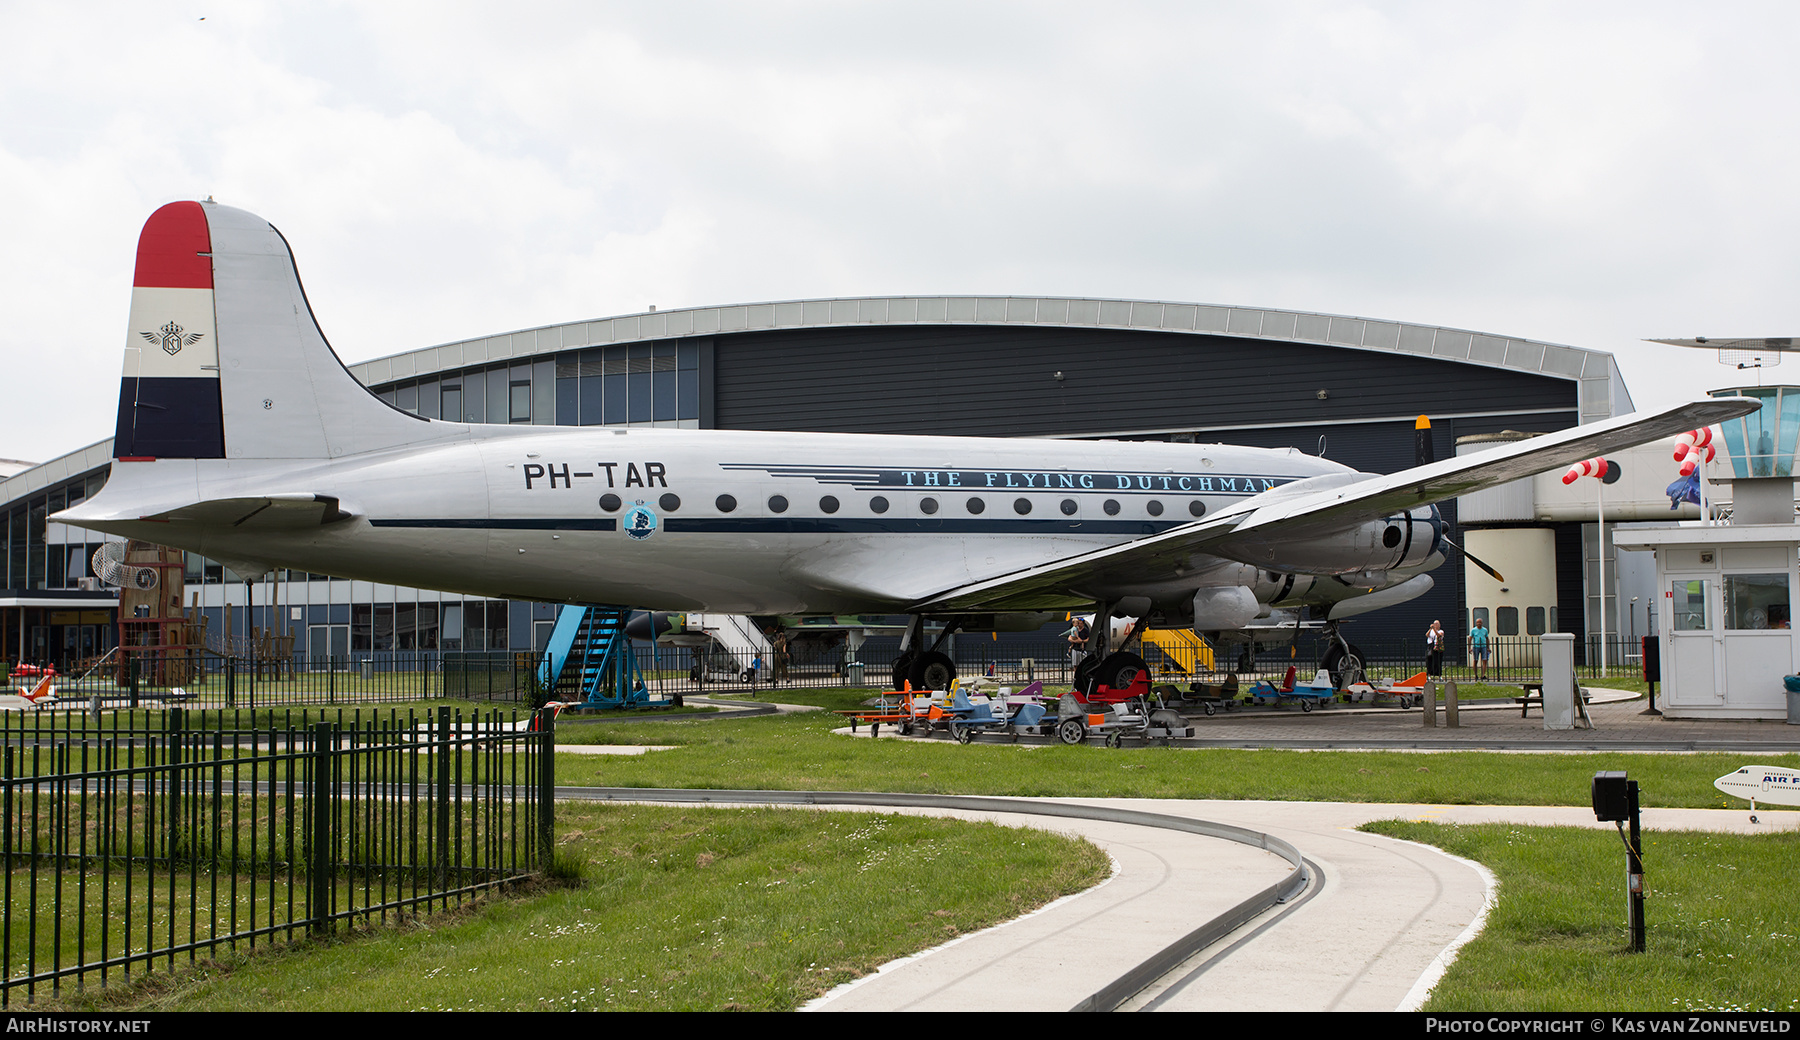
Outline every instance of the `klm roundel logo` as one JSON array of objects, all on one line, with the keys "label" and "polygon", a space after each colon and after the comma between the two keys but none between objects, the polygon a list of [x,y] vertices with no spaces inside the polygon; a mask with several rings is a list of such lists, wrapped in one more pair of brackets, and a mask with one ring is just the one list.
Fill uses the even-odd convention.
[{"label": "klm roundel logo", "polygon": [[625,512],[622,520],[624,533],[633,540],[644,540],[655,534],[658,527],[658,522],[655,512],[640,502]]}]

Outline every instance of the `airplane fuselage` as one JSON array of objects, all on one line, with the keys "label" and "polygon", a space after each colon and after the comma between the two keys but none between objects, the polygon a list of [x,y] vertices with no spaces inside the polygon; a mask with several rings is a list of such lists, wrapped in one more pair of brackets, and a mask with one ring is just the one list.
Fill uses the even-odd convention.
[{"label": "airplane fuselage", "polygon": [[[202,525],[123,521],[95,525],[222,559],[483,595],[731,613],[841,613],[894,610],[934,591],[1025,569],[1170,529],[1306,479],[1351,474],[1339,464],[1293,451],[1214,445],[598,428],[507,427],[431,422],[434,443],[315,463],[252,459],[119,462],[109,489],[143,502],[155,487],[185,501],[234,499],[328,488],[349,519],[306,527],[269,526],[254,515]],[[1418,544],[1403,552],[1352,531],[1281,560],[1215,561],[1222,566],[1336,573],[1423,563]],[[1195,560],[1175,585],[1203,582],[1209,560]]]}]

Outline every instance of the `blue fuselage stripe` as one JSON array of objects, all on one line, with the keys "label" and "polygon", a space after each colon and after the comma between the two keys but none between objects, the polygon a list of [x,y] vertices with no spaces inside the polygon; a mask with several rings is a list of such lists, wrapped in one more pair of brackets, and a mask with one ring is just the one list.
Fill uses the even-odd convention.
[{"label": "blue fuselage stripe", "polygon": [[[1041,519],[1003,518],[807,518],[803,517],[689,518],[663,516],[660,527],[670,533],[918,534],[996,534],[1149,535],[1183,526],[1187,521]],[[369,522],[375,527],[492,530],[617,531],[617,521],[611,518],[597,519],[421,519],[374,519]]]}]

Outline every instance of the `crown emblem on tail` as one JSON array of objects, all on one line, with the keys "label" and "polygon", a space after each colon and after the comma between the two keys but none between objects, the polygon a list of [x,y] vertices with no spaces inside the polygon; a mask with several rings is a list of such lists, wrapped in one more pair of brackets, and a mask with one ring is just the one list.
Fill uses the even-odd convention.
[{"label": "crown emblem on tail", "polygon": [[139,332],[146,341],[154,344],[159,343],[164,351],[172,356],[180,352],[183,346],[194,344],[204,337],[204,333],[184,333],[183,327],[172,321],[161,327],[160,334],[149,332]]}]

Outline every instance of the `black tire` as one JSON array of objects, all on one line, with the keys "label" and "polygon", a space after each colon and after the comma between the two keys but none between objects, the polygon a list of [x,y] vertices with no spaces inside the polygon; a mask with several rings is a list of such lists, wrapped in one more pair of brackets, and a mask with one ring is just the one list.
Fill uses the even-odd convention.
[{"label": "black tire", "polygon": [[1130,687],[1140,677],[1149,673],[1148,665],[1140,656],[1128,652],[1121,651],[1108,654],[1093,673],[1099,684],[1115,690],[1120,690]]},{"label": "black tire", "polygon": [[897,691],[904,689],[906,683],[909,679],[912,665],[917,656],[917,650],[908,650],[899,655],[894,661],[892,669],[892,690]]},{"label": "black tire", "polygon": [[914,731],[914,725],[911,720],[899,722],[898,727],[899,733],[903,736],[910,736]]},{"label": "black tire", "polygon": [[965,724],[950,723],[951,732],[957,743],[964,745],[970,744],[975,736],[973,727]]},{"label": "black tire", "polygon": [[1309,698],[1305,698],[1300,701],[1301,708],[1304,713],[1310,713],[1313,709],[1313,701]]},{"label": "black tire", "polygon": [[1110,749],[1117,749],[1122,748],[1123,742],[1123,738],[1120,733],[1114,732],[1106,735],[1104,739],[1105,746]]},{"label": "black tire", "polygon": [[1208,703],[1204,707],[1204,712],[1206,716],[1211,717],[1215,715],[1216,709],[1213,704]]},{"label": "black tire", "polygon": [[956,667],[948,656],[937,652],[923,652],[911,664],[908,678],[911,682],[914,690],[949,691],[953,686],[956,676]]},{"label": "black tire", "polygon": [[1350,644],[1347,653],[1343,644],[1334,644],[1326,653],[1320,665],[1328,671],[1335,689],[1342,690],[1351,685],[1364,680],[1364,664],[1365,658],[1359,647]]},{"label": "black tire", "polygon": [[682,695],[678,693],[673,695],[673,707],[678,708],[684,707],[684,700]]},{"label": "black tire", "polygon": [[1087,728],[1085,722],[1080,719],[1067,719],[1057,724],[1055,732],[1059,741],[1065,745],[1076,746],[1084,743],[1087,735]]},{"label": "black tire", "polygon": [[1085,693],[1091,692],[1090,679],[1099,662],[1099,658],[1090,654],[1075,665],[1072,677],[1072,686],[1074,690]]},{"label": "black tire", "polygon": [[870,727],[870,738],[876,738],[879,736],[880,722],[871,722]]}]

